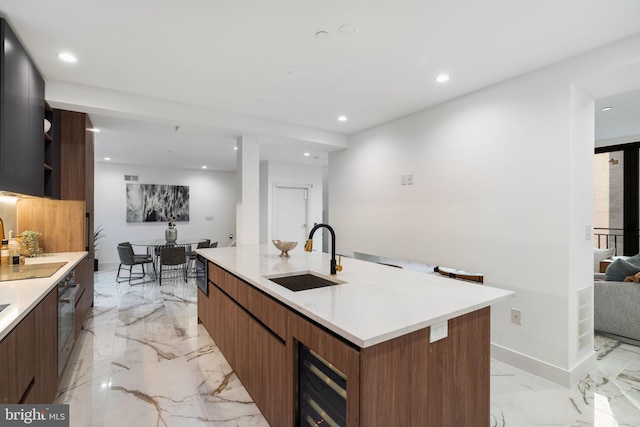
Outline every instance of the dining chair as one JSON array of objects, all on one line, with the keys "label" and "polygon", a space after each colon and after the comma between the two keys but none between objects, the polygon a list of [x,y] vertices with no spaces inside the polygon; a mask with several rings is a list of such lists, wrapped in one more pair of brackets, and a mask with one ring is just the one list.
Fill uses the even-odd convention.
[{"label": "dining chair", "polygon": [[182,272],[185,282],[187,282],[187,260],[185,246],[177,246],[169,245],[159,247],[160,251],[159,262],[160,265],[159,270],[159,284],[162,284],[163,271],[173,271]]},{"label": "dining chair", "polygon": [[[120,264],[118,270],[116,280],[117,284],[128,280],[129,285],[132,285],[131,281],[133,280],[144,279],[146,273],[145,268],[145,264],[151,264],[155,274],[157,274],[154,263],[150,256],[136,257],[131,247],[126,245],[118,245],[117,249],[120,260]],[[142,270],[141,273],[133,272],[133,268],[138,265],[140,265]],[[121,276],[121,272],[123,269],[129,272],[128,276]]]},{"label": "dining chair", "polygon": [[117,245],[119,246],[125,246],[131,249],[132,252],[135,260],[145,260],[150,259],[153,257],[149,254],[136,254],[130,242],[122,242]]},{"label": "dining chair", "polygon": [[[195,251],[190,251],[188,254],[189,259],[189,263],[188,270],[191,273],[195,273],[195,269],[196,253]],[[197,245],[197,249],[209,248],[210,246],[210,239],[204,239],[204,240],[198,243]]]}]

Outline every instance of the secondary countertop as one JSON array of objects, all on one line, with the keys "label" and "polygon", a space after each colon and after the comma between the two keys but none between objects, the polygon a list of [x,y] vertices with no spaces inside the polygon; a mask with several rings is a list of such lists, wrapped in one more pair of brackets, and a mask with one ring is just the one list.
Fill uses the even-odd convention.
[{"label": "secondary countertop", "polygon": [[342,258],[343,271],[333,278],[347,283],[323,288],[294,292],[269,280],[265,276],[290,275],[294,273],[312,272],[333,279],[329,274],[330,255],[319,252],[307,253],[300,246],[289,252],[291,258],[281,258],[276,247],[265,246],[253,246],[201,249],[195,250],[213,263],[241,278],[255,287],[356,345],[365,348],[486,307],[513,296],[513,292],[436,275],[402,269],[349,258]]},{"label": "secondary countertop", "polygon": [[47,254],[43,256],[25,259],[25,265],[59,262],[67,262],[50,277],[42,278],[17,280],[0,282],[0,305],[9,304],[4,310],[0,311],[0,341],[44,298],[67,273],[86,257],[87,252],[70,252],[66,253]]}]

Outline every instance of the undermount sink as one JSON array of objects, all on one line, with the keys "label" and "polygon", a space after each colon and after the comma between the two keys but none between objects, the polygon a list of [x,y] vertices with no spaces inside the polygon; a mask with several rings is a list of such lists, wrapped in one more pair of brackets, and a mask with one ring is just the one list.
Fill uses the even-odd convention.
[{"label": "undermount sink", "polygon": [[294,292],[318,288],[347,283],[339,280],[331,280],[314,274],[309,272],[283,276],[273,277],[275,276],[265,277],[269,280]]},{"label": "undermount sink", "polygon": [[2,311],[10,305],[8,304],[0,304],[0,312]]}]

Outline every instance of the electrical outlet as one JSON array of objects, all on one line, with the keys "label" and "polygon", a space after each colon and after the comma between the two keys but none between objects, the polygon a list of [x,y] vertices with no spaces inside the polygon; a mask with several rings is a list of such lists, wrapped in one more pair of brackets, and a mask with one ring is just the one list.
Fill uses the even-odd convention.
[{"label": "electrical outlet", "polygon": [[407,175],[407,185],[413,185],[414,181],[413,183],[413,175],[411,174],[409,175]]},{"label": "electrical outlet", "polygon": [[407,175],[401,175],[401,185],[407,185]]},{"label": "electrical outlet", "polygon": [[511,311],[511,322],[515,324],[521,325],[522,317],[522,312],[520,309],[512,308]]},{"label": "electrical outlet", "polygon": [[448,321],[444,321],[439,323],[435,324],[430,327],[430,343],[446,338],[448,335]]}]

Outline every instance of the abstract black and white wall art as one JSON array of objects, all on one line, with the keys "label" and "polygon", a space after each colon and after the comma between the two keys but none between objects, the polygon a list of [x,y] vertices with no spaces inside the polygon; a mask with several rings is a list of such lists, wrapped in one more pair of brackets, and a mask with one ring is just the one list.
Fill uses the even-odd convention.
[{"label": "abstract black and white wall art", "polygon": [[189,186],[146,184],[127,184],[126,189],[126,223],[149,222],[167,222],[172,221],[185,222],[189,221]]}]

